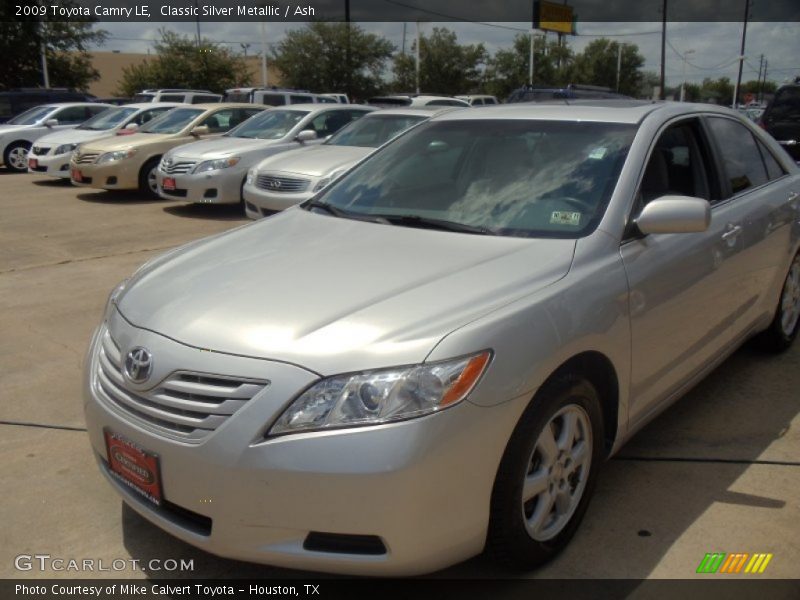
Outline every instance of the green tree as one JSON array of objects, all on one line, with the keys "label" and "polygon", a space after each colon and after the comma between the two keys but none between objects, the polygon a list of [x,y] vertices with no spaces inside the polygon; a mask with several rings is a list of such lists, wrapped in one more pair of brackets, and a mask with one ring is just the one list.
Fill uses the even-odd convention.
[{"label": "green tree", "polygon": [[705,78],[702,83],[701,88],[701,100],[704,102],[711,102],[719,104],[728,105],[732,104],[734,85],[728,77],[722,77],[716,80],[709,78]]},{"label": "green tree", "polygon": [[[99,78],[99,73],[92,66],[88,49],[92,46],[101,45],[107,36],[106,32],[94,28],[92,23],[46,21],[40,22],[32,21],[28,22],[15,19],[13,3],[0,3],[0,55],[3,59],[0,63],[0,90],[18,87],[38,87],[44,84],[40,48],[44,41],[50,87],[67,87],[85,91],[91,82]],[[72,0],[60,1],[61,7],[74,7],[78,4]]]},{"label": "green tree", "polygon": [[[514,90],[527,83],[529,78],[530,38],[529,34],[516,34],[511,48],[497,50],[488,64],[486,76],[487,81],[486,86],[487,92],[504,99]],[[534,85],[545,85],[562,86],[568,83],[569,69],[574,56],[566,44],[561,46],[555,41],[547,42],[543,36],[536,36],[534,40]]]},{"label": "green tree", "polygon": [[580,83],[607,87],[616,90],[618,53],[621,46],[621,62],[619,92],[623,94],[634,96],[638,95],[642,84],[643,76],[641,69],[645,61],[635,44],[619,43],[605,38],[601,38],[590,42],[583,51],[575,56],[571,72],[573,83]]},{"label": "green tree", "polygon": [[228,48],[214,43],[206,39],[201,39],[199,46],[195,39],[160,29],[161,40],[155,44],[155,56],[146,60],[140,64],[123,68],[123,74],[117,94],[131,96],[144,88],[173,88],[206,89],[220,94],[227,88],[250,85],[251,75],[244,58]]},{"label": "green tree", "polygon": [[311,22],[302,29],[288,31],[283,39],[272,52],[272,64],[282,73],[282,81],[290,87],[306,89],[316,92],[346,92],[351,99],[357,98],[361,99],[376,94],[383,86],[382,74],[394,50],[393,44],[377,35],[365,32],[360,26],[344,23]]},{"label": "green tree", "polygon": [[[426,92],[452,95],[478,92],[482,90],[483,80],[483,69],[489,56],[483,44],[467,45],[460,45],[454,32],[448,29],[435,27],[429,36],[420,35],[420,90]],[[399,54],[395,56],[394,63],[395,78],[391,87],[396,91],[408,92],[415,89],[415,60],[416,42],[413,43],[410,54]]]}]

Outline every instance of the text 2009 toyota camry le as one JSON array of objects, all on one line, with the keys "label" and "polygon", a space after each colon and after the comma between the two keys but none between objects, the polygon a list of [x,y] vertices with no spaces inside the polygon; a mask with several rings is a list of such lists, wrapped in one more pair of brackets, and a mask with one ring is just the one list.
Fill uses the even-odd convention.
[{"label": "text 2009 toyota camry le", "polygon": [[184,246],[151,261],[115,289],[91,345],[86,374],[86,419],[101,471],[134,509],[171,534],[217,555],[290,567],[359,574],[409,574],[431,571],[486,551],[522,566],[534,565],[557,553],[573,535],[587,506],[600,465],[634,433],[752,335],[774,351],[787,348],[797,334],[800,302],[799,169],[775,141],[728,110],[695,104],[580,103],[482,108],[443,114],[397,138],[308,202],[266,220]]}]

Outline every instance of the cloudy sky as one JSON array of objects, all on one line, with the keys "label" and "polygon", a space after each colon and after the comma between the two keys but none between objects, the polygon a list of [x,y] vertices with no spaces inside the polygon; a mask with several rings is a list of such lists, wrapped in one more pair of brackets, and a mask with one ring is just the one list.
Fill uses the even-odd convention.
[{"label": "cloudy sky", "polygon": [[[681,55],[688,51],[686,69],[686,81],[700,82],[706,77],[716,78],[726,76],[735,81],[742,30],[742,23],[667,23],[666,71],[667,85],[677,85],[682,81],[683,63]],[[749,22],[747,32],[743,81],[756,79],[761,54],[768,60],[768,78],[779,84],[800,75],[800,23]],[[661,23],[578,23],[578,36],[571,36],[568,43],[577,52],[594,39],[605,36],[619,41],[636,44],[645,59],[645,69],[658,72],[660,64]],[[194,36],[196,23],[120,23],[108,22],[101,25],[110,35],[102,50],[118,50],[124,52],[147,52],[161,27]],[[448,27],[456,32],[460,43],[483,43],[491,53],[501,48],[510,46],[515,35],[527,31],[525,23],[426,23],[421,26],[423,33],[435,26]],[[221,22],[217,23],[201,23],[201,35],[214,41],[226,44],[237,51],[242,51],[240,44],[251,44],[247,51],[250,55],[260,52],[260,27],[258,23]],[[400,48],[403,40],[403,23],[361,23],[364,29],[382,35]],[[298,23],[268,23],[266,28],[268,44],[279,42],[287,30],[303,26]],[[415,33],[415,23],[408,23],[406,30],[406,47],[410,49]]]}]

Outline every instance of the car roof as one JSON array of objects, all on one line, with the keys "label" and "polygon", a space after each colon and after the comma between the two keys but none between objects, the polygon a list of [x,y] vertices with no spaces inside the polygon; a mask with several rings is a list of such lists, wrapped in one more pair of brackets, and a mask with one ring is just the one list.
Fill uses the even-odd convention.
[{"label": "car roof", "polygon": [[144,103],[128,103],[118,106],[118,108],[133,108],[141,110],[165,107],[175,107],[190,106],[183,103],[171,102],[146,102]]},{"label": "car roof", "polygon": [[371,112],[377,109],[373,106],[354,104],[324,103],[297,103],[299,104],[294,104],[270,107],[271,110],[294,110],[292,109],[307,111],[338,110],[351,110],[355,108],[370,112]]},{"label": "car roof", "polygon": [[663,114],[664,118],[690,113],[709,112],[731,115],[736,115],[735,111],[716,105],[673,102],[661,102],[626,100],[570,100],[517,103],[474,108],[469,111],[455,111],[442,115],[437,115],[436,120],[492,119],[520,119],[607,122],[637,124],[650,114]]},{"label": "car roof", "polygon": [[75,102],[53,103],[44,103],[31,108],[42,108],[40,107],[58,108],[76,106],[99,106],[114,107],[115,105],[103,103],[85,101],[83,102]]},{"label": "car roof", "polygon": [[179,104],[178,107],[185,108],[198,108],[203,110],[207,110],[223,108],[250,108],[265,109],[270,108],[264,105],[248,103],[238,103],[216,102],[214,103],[182,104]]},{"label": "car roof", "polygon": [[380,109],[371,112],[364,117],[378,117],[384,115],[415,116],[419,116],[429,118],[442,112],[448,112],[462,107],[442,106],[419,106],[417,107],[404,107]]}]

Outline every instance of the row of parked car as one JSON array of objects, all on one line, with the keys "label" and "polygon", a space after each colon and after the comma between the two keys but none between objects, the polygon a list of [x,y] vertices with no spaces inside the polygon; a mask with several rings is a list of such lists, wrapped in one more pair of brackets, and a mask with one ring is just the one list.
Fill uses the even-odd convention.
[{"label": "row of parked car", "polygon": [[28,171],[71,180],[74,185],[110,190],[139,190],[151,196],[196,203],[241,204],[248,217],[259,218],[307,199],[376,148],[403,131],[431,117],[434,113],[471,106],[466,102],[452,98],[432,96],[397,96],[375,99],[378,106],[319,102],[273,106],[241,102],[216,102],[195,104],[162,101],[167,94],[156,93],[145,101],[119,106],[96,103],[59,103],[35,107],[0,127],[0,146],[5,166],[12,171]]}]

